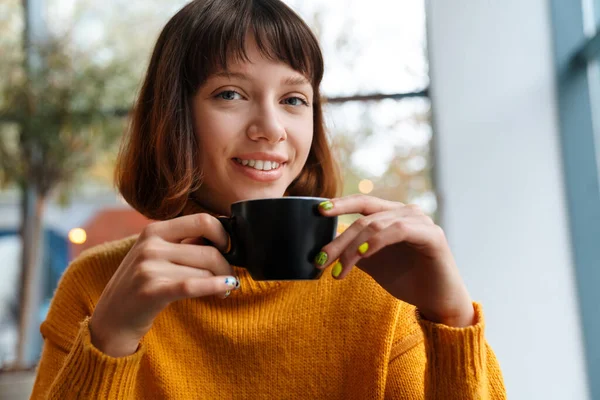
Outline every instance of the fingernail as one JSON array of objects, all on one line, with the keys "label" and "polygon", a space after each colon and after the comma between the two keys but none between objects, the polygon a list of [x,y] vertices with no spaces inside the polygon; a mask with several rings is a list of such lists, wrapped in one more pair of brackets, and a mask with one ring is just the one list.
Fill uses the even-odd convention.
[{"label": "fingernail", "polygon": [[225,253],[226,254],[228,254],[231,250],[231,238],[228,234],[228,240],[227,247]]},{"label": "fingernail", "polygon": [[327,261],[328,257],[327,253],[323,251],[320,251],[315,258],[314,262],[319,266],[323,266]]},{"label": "fingernail", "polygon": [[338,261],[334,266],[332,270],[332,276],[336,278],[341,274],[342,270],[342,264]]},{"label": "fingernail", "polygon": [[240,287],[240,283],[238,279],[236,277],[230,276],[225,278],[225,283],[229,288],[233,289],[237,289]]},{"label": "fingernail", "polygon": [[369,249],[369,245],[368,242],[364,242],[358,247],[358,251],[361,255],[365,254],[368,250]]},{"label": "fingernail", "polygon": [[324,210],[330,210],[333,208],[333,204],[331,201],[327,200],[328,201],[324,201],[319,204],[319,207],[323,209]]},{"label": "fingernail", "polygon": [[225,299],[230,296],[231,292],[231,290],[230,290],[226,291],[226,292],[222,298]]}]

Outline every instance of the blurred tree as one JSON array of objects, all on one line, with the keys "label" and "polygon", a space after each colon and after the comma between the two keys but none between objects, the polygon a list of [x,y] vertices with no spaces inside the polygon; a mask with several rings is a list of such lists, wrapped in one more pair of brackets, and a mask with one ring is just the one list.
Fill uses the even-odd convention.
[{"label": "blurred tree", "polygon": [[[39,306],[40,253],[42,248],[43,214],[47,200],[53,191],[73,184],[94,162],[97,154],[115,143],[123,129],[123,120],[111,114],[119,99],[119,85],[111,85],[112,81],[130,76],[127,64],[113,60],[106,62],[98,59],[90,49],[84,52],[75,46],[68,32],[60,36],[47,35],[42,41],[33,42],[27,33],[31,25],[14,23],[21,8],[13,1],[10,8],[4,3],[8,12],[1,15],[13,15],[1,18],[0,33],[20,26],[25,33],[21,46],[16,40],[0,42],[0,52],[10,56],[3,60],[0,102],[0,115],[5,123],[0,126],[0,177],[4,186],[12,182],[20,187],[23,198],[21,235],[23,239],[23,245],[19,323],[20,335],[15,368],[28,368],[32,361],[26,355],[26,342],[29,334],[34,328]],[[27,13],[26,0],[22,12]]]}]

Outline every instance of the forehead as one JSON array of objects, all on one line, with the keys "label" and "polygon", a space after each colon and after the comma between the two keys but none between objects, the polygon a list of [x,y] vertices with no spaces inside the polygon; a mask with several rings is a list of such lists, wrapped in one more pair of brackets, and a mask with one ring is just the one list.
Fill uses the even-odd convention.
[{"label": "forehead", "polygon": [[245,68],[233,67],[233,66],[227,70],[221,70],[209,75],[208,80],[220,79],[249,81],[259,78],[263,78],[279,80],[280,84],[294,86],[304,85],[311,86],[310,82],[308,78],[284,64],[273,65],[273,69],[281,69],[281,71],[274,73],[271,69],[266,70],[257,66],[249,65],[245,66]]},{"label": "forehead", "polygon": [[[305,62],[301,62],[288,52],[278,48],[277,44],[264,41],[257,42],[253,34],[248,34],[244,39],[243,45],[230,43],[219,52],[214,52],[211,57],[205,57],[205,61],[210,65],[205,76],[206,80],[219,77],[232,78],[248,78],[267,70],[277,76],[286,75],[285,79],[286,83],[297,84],[307,84],[311,86],[314,78],[312,68],[308,68],[307,55],[300,57]],[[286,53],[290,57],[285,57]]]},{"label": "forehead", "polygon": [[249,80],[258,75],[266,75],[281,79],[282,83],[292,85],[311,85],[310,79],[287,63],[283,61],[274,59],[260,51],[252,40],[247,43],[244,57],[229,54],[226,65],[214,70],[209,76],[209,79],[219,78]]}]

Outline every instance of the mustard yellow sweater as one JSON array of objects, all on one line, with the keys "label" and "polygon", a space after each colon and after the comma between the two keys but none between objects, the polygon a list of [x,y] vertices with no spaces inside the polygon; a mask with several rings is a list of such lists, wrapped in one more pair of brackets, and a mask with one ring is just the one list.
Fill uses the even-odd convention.
[{"label": "mustard yellow sweater", "polygon": [[299,282],[255,282],[244,269],[234,268],[241,281],[241,288],[225,300],[214,297],[183,300],[173,303],[160,314],[136,353],[124,358],[112,358],[102,353],[91,344],[88,322],[103,289],[135,241],[130,238],[89,249],[71,264],[62,278],[41,331],[45,342],[31,399],[345,399],[458,399],[505,399],[505,391],[500,370],[494,355],[484,338],[484,322],[480,306],[475,304],[477,320],[474,326],[458,329],[420,320],[415,308],[392,297],[365,273],[356,268],[346,279],[337,282],[327,272],[319,281]]}]

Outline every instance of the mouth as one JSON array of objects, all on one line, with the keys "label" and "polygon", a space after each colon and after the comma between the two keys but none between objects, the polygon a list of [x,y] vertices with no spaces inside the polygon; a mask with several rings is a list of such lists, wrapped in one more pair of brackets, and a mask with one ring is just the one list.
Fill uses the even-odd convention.
[{"label": "mouth", "polygon": [[247,160],[243,160],[239,158],[234,158],[233,160],[240,165],[260,171],[264,171],[266,172],[278,169],[286,163],[279,163],[274,161],[264,160],[253,160],[255,159]]},{"label": "mouth", "polygon": [[261,182],[271,182],[279,179],[283,174],[283,170],[287,163],[287,162],[280,163],[267,160],[243,160],[239,158],[233,158],[232,161],[237,171],[243,174],[250,179]]}]

